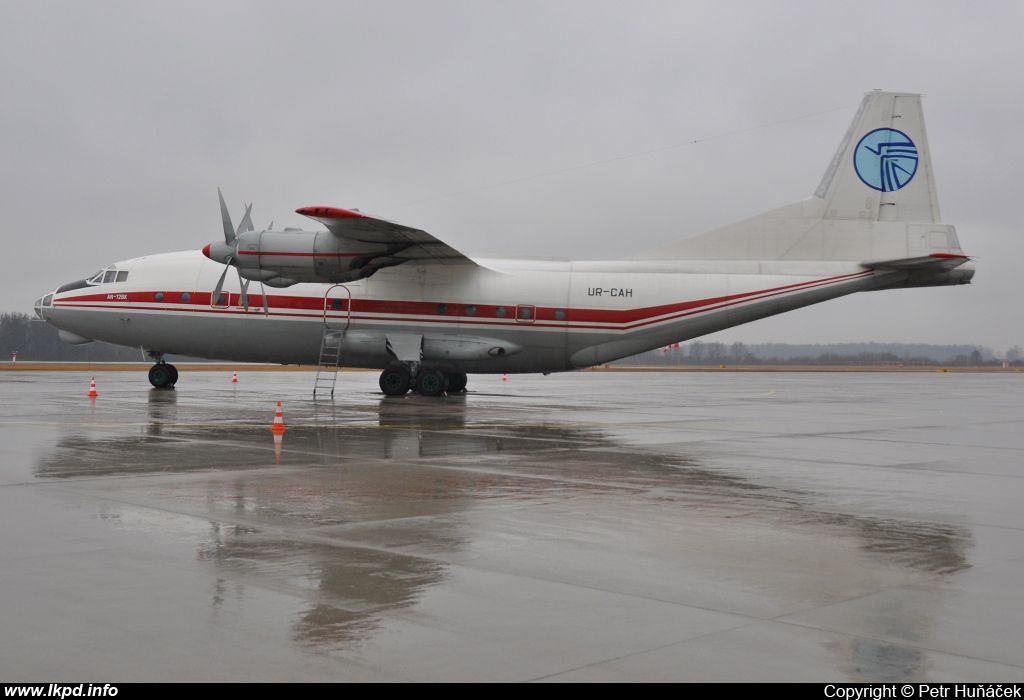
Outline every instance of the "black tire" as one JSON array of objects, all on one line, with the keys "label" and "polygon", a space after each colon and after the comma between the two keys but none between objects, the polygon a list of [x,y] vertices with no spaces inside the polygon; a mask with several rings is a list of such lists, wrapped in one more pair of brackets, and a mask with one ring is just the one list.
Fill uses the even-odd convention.
[{"label": "black tire", "polygon": [[382,392],[388,396],[403,396],[409,391],[411,378],[409,372],[405,367],[395,366],[387,369],[382,372],[379,379],[379,385]]},{"label": "black tire", "polygon": [[465,391],[468,380],[467,374],[461,373],[451,373],[446,375],[448,382],[447,392],[450,394],[460,393]]},{"label": "black tire", "polygon": [[178,379],[178,371],[175,366],[168,364],[166,366],[170,371],[172,376],[170,381],[169,386],[173,387],[176,383]]},{"label": "black tire", "polygon": [[436,369],[427,369],[419,372],[417,376],[417,389],[420,394],[427,397],[434,397],[441,396],[445,391],[446,384],[445,375],[440,371]]},{"label": "black tire", "polygon": [[162,363],[154,365],[150,368],[148,376],[150,383],[156,388],[167,388],[173,385],[173,379],[174,375],[171,370],[171,366]]}]

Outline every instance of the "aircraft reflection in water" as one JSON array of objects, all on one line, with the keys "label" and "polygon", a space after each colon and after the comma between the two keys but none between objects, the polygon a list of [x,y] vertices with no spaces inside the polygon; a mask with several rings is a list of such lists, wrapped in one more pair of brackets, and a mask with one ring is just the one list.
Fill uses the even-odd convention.
[{"label": "aircraft reflection in water", "polygon": [[[324,649],[344,649],[371,636],[390,612],[415,605],[431,589],[448,581],[450,565],[484,534],[474,530],[472,511],[500,498],[522,507],[580,498],[597,504],[644,514],[663,512],[676,525],[683,514],[721,525],[741,513],[744,525],[811,543],[810,559],[852,546],[857,559],[900,575],[951,573],[966,568],[972,536],[968,528],[932,522],[835,512],[820,504],[829,502],[829,494],[768,486],[693,458],[616,442],[598,429],[553,425],[508,425],[507,407],[475,406],[467,420],[466,398],[382,400],[377,407],[348,406],[294,420],[285,435],[281,469],[273,467],[272,436],[265,426],[211,426],[212,419],[178,406],[173,392],[151,391],[150,422],[135,436],[106,437],[69,433],[34,469],[35,477],[54,479],[105,475],[182,474],[186,477],[117,485],[119,500],[161,501],[163,509],[181,514],[186,539],[196,540],[196,558],[215,569],[214,609],[240,601],[247,584],[291,593],[309,605],[292,631],[296,642]],[[928,654],[911,647],[861,638],[827,644],[852,677],[868,681],[925,676]],[[926,639],[935,620],[922,608],[878,611],[879,623]],[[149,507],[120,504],[101,506],[101,516],[130,527],[148,517]],[[735,576],[735,572],[715,570],[716,578]]]}]

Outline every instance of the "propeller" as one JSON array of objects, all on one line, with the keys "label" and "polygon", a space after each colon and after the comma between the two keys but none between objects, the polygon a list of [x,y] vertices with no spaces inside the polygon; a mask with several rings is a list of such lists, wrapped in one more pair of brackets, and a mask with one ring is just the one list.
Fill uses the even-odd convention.
[{"label": "propeller", "polygon": [[231,218],[221,191],[218,186],[218,194],[226,243],[229,247],[235,244],[236,235],[233,229]]},{"label": "propeller", "polygon": [[212,299],[216,305],[217,304],[222,295],[223,286],[228,272],[233,261],[233,257],[229,256],[224,260],[225,268],[216,285],[212,294]]},{"label": "propeller", "polygon": [[[219,260],[226,266],[215,287],[211,297],[212,304],[217,304],[221,297],[223,288],[229,270],[233,265],[238,273],[241,292],[239,299],[240,303],[247,310],[249,306],[248,288],[250,280],[244,279],[236,265],[238,237],[245,232],[254,230],[251,216],[252,204],[246,205],[246,210],[237,228],[234,228],[224,198],[218,187],[218,194],[225,240],[223,248],[220,244],[210,244],[204,249],[204,253],[213,260]],[[260,282],[264,314],[269,315],[269,308],[262,280]],[[218,250],[211,250],[214,246]]]}]

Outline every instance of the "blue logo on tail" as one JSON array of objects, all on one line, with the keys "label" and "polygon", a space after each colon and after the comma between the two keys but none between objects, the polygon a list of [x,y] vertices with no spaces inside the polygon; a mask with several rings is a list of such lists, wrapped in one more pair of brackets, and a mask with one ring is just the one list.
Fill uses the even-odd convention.
[{"label": "blue logo on tail", "polygon": [[854,158],[855,170],[862,181],[871,188],[884,192],[899,190],[912,180],[917,170],[919,157],[917,148],[911,139],[901,131],[888,128],[879,128],[868,133],[860,141],[855,149]]}]

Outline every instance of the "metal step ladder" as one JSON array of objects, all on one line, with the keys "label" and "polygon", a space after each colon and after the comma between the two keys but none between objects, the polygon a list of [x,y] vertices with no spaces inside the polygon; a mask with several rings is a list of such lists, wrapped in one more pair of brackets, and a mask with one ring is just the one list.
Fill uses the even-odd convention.
[{"label": "metal step ladder", "polygon": [[325,390],[329,387],[332,400],[336,383],[341,351],[341,343],[343,331],[330,329],[325,327],[323,334],[313,393],[314,400],[316,396],[319,389]]}]

